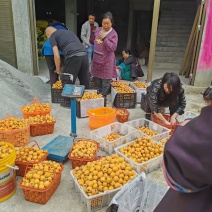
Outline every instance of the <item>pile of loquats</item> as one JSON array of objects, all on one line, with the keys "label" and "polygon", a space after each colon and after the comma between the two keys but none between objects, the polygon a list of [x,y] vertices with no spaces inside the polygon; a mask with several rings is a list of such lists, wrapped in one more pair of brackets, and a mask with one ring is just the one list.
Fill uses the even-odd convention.
[{"label": "pile of loquats", "polygon": [[96,99],[103,98],[102,94],[98,94],[95,92],[84,92],[83,96],[81,97],[83,98],[77,98],[77,101],[86,100],[92,99]]},{"label": "pile of loquats", "polygon": [[80,167],[76,167],[73,171],[73,175],[77,180],[78,184],[82,187],[85,193],[89,196],[95,195],[98,194],[105,192],[109,190],[113,190],[119,188],[133,179],[136,175],[135,171],[133,169],[130,165],[129,163],[125,162],[124,158],[119,157],[117,154],[112,154],[111,156],[107,156],[100,159],[92,162],[88,162],[86,165]]},{"label": "pile of loquats", "polygon": [[28,126],[29,126],[29,121],[23,118],[8,117],[10,118],[6,118],[2,120],[0,120],[0,131],[15,130],[17,130],[25,128]]},{"label": "pile of loquats", "polygon": [[50,111],[51,109],[51,108],[50,104],[46,103],[33,103],[31,104],[26,106],[22,106],[22,111],[25,112],[29,113],[34,112],[41,112]]},{"label": "pile of loquats", "polygon": [[110,134],[103,137],[105,140],[111,142],[120,138],[124,136],[122,134],[114,133],[114,132]]},{"label": "pile of loquats", "polygon": [[13,152],[13,148],[6,142],[2,141],[0,141],[0,160],[1,160],[7,157]]},{"label": "pile of loquats", "polygon": [[143,137],[141,138],[137,138],[137,139],[126,146],[121,148],[119,151],[127,157],[131,159],[133,161],[137,163],[143,163],[153,158],[157,157],[163,153],[163,146],[161,143],[157,143],[151,140],[151,139],[147,137]]},{"label": "pile of loquats", "polygon": [[123,116],[124,115],[129,115],[123,110],[119,109],[115,110],[117,111],[117,115]]},{"label": "pile of loquats", "polygon": [[62,82],[63,81],[59,80],[55,82],[52,86],[53,89],[62,89],[63,88],[62,83]]},{"label": "pile of loquats", "polygon": [[138,130],[148,135],[149,136],[153,136],[158,134],[158,132],[152,130],[147,127],[143,126],[139,126],[141,127],[137,127],[137,131]]},{"label": "pile of loquats", "polygon": [[29,117],[29,120],[30,124],[41,124],[48,123],[52,123],[56,122],[55,118],[49,114],[42,116],[41,115],[37,115],[32,117]]},{"label": "pile of loquats", "polygon": [[16,154],[16,162],[25,162],[23,163],[37,162],[41,160],[43,158],[48,155],[48,151],[47,150],[43,150],[37,147],[30,146],[27,146],[23,147],[17,147],[15,148]]},{"label": "pile of loquats", "polygon": [[56,175],[61,173],[62,169],[62,165],[61,165],[58,163],[57,162],[48,160],[49,161],[43,161],[39,163],[33,165],[33,167],[29,170],[21,181],[21,185],[27,187],[41,190],[46,189],[50,186]]},{"label": "pile of loquats", "polygon": [[90,159],[97,155],[96,154],[98,150],[98,145],[95,141],[91,140],[86,140],[87,139],[83,140],[79,140],[72,148],[71,153],[70,151],[70,156],[73,157],[83,158]]},{"label": "pile of loquats", "polygon": [[137,81],[133,83],[134,86],[138,88],[147,88],[148,86],[143,82]]}]

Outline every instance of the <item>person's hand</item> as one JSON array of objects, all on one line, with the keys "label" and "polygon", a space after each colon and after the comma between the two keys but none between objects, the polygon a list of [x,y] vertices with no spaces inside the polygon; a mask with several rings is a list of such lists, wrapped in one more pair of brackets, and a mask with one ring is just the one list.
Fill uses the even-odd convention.
[{"label": "person's hand", "polygon": [[164,123],[164,124],[168,125],[172,125],[171,124],[170,122],[166,120]]},{"label": "person's hand", "polygon": [[190,120],[186,120],[180,123],[181,126],[185,126]]},{"label": "person's hand", "polygon": [[171,124],[175,124],[176,122],[176,118],[172,116],[171,117],[170,122]]},{"label": "person's hand", "polygon": [[99,36],[102,41],[106,36],[105,32],[102,30],[101,29]]},{"label": "person's hand", "polygon": [[56,70],[56,73],[59,75],[63,74],[62,73],[62,71],[60,70]]}]

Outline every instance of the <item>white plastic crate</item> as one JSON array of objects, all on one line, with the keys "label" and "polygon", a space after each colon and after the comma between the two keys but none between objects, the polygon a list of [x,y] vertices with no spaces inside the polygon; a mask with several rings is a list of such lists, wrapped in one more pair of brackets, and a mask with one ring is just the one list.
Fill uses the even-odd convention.
[{"label": "white plastic crate", "polygon": [[156,208],[167,192],[169,188],[168,186],[165,186],[161,184],[158,182],[148,179],[146,179],[145,183],[144,192],[143,194],[141,203],[139,212],[153,212]]},{"label": "white plastic crate", "polygon": [[[159,133],[156,135],[161,135],[163,134],[168,136],[171,130],[158,124],[144,118],[140,118],[140,119],[133,120],[131,121],[125,122],[125,124],[129,125],[135,128],[136,130],[138,126],[139,127],[145,126],[149,128],[149,129]],[[144,133],[146,135],[150,137],[154,137],[152,136],[150,136]]]},{"label": "white plastic crate", "polygon": [[147,178],[144,173],[141,173],[129,183],[125,186],[119,191],[117,193],[112,200],[109,207],[108,208],[110,212],[114,210],[114,211],[121,212],[129,212],[133,211],[140,212],[153,212],[166,193],[169,187],[165,185],[163,185],[158,181],[152,180]]},{"label": "white plastic crate", "polygon": [[137,103],[139,103],[140,105],[141,101],[141,96],[143,93],[146,94],[146,88],[139,88],[134,85],[134,83],[130,83],[130,87],[131,87],[135,90],[136,94],[136,99]]},{"label": "white plastic crate", "polygon": [[162,134],[160,135],[156,135],[150,138],[153,140],[159,142],[163,144],[164,144],[168,141],[165,142],[166,139],[167,141],[170,137],[170,135],[167,136],[166,134]]},{"label": "white plastic crate", "polygon": [[86,206],[87,208],[87,212],[93,212],[99,210],[105,206],[108,206],[115,195],[123,186],[119,188],[109,191],[103,192],[103,193],[91,196],[87,196],[82,187],[78,184],[77,180],[74,176],[73,174],[73,170],[71,170],[70,173],[72,180],[73,178],[75,188],[78,193],[80,194],[81,200]]},{"label": "white plastic crate", "polygon": [[[100,147],[109,154],[111,154],[114,152],[114,148],[121,145],[126,143],[132,140],[132,135],[136,130],[136,129],[128,125],[122,123],[116,122],[113,123],[97,129],[90,132],[90,138],[100,143]],[[103,137],[108,135],[110,134],[113,133],[122,134],[123,136],[113,141],[108,141],[103,138]]]},{"label": "white plastic crate", "polygon": [[[139,132],[135,132],[134,134],[133,132],[133,137],[134,137],[133,141],[132,141],[128,143],[115,148],[116,149],[114,149],[117,154],[125,159],[133,168],[137,173],[146,172],[144,173],[149,173],[160,167],[161,167],[163,156],[163,154],[162,154],[157,157],[151,159],[143,163],[139,163],[135,162],[131,159],[122,153],[121,154],[120,149],[127,146],[131,143],[132,143],[138,138],[144,137],[141,135],[143,134]],[[159,142],[155,141],[151,138],[152,141],[156,143],[158,143]]]},{"label": "white plastic crate", "polygon": [[177,121],[180,122],[181,122],[187,119],[192,119],[198,116],[199,114],[189,111],[184,111],[186,112],[182,115],[180,115],[177,117]]},{"label": "white plastic crate", "polygon": [[123,186],[121,190],[117,192],[117,193],[112,200],[108,208],[107,207],[107,211],[112,212],[112,211],[123,212],[135,212],[139,210],[142,199],[144,195],[143,195],[145,191],[144,190],[146,181],[146,177],[145,173],[141,173],[131,181],[124,186]]}]

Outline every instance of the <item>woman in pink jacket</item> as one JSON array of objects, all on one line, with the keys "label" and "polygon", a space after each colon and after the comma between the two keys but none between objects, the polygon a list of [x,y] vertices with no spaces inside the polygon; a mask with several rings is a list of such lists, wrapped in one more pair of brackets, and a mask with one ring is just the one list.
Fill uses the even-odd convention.
[{"label": "woman in pink jacket", "polygon": [[95,88],[105,97],[107,96],[112,78],[116,78],[117,76],[115,61],[116,60],[115,55],[115,51],[117,47],[118,40],[118,36],[116,32],[112,27],[113,22],[113,18],[112,13],[108,12],[103,15],[102,26],[96,30],[94,44],[93,60],[91,70],[91,75],[93,76],[94,84]]}]

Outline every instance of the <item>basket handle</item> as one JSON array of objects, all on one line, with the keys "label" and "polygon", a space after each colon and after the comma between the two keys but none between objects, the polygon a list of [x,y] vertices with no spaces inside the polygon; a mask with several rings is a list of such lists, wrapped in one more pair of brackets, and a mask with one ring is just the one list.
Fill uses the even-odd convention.
[{"label": "basket handle", "polygon": [[[28,163],[26,167],[24,177],[26,175],[29,170],[33,168],[34,167],[32,166],[36,164],[30,164]],[[50,172],[48,173],[54,174],[55,177],[56,175],[58,174],[53,172],[53,171],[44,171],[46,172]],[[59,165],[61,166],[61,174],[64,168],[64,166],[63,165]],[[41,171],[43,171],[42,169]],[[42,164],[42,161],[41,162]]]},{"label": "basket handle", "polygon": [[38,98],[36,96],[31,102],[31,104],[35,104],[33,103],[37,104],[40,104],[40,102]]},{"label": "basket handle", "polygon": [[30,146],[34,147],[37,146],[40,150],[40,147],[38,143],[34,140],[31,141],[24,146],[27,146],[32,143],[35,143]]},{"label": "basket handle", "polygon": [[19,167],[15,165],[14,166],[6,165],[7,167],[12,169],[15,170],[19,170]]},{"label": "basket handle", "polygon": [[29,170],[33,167],[33,165],[29,163],[27,163],[24,176],[26,175]]}]

